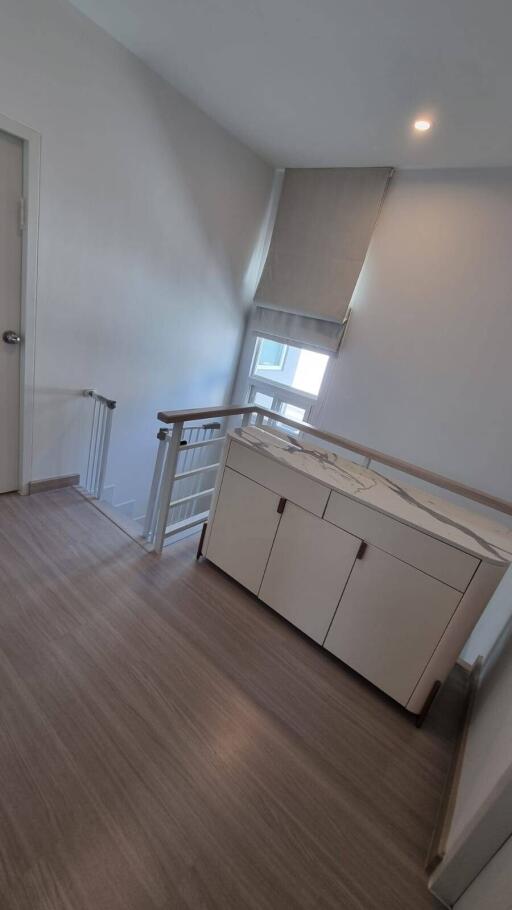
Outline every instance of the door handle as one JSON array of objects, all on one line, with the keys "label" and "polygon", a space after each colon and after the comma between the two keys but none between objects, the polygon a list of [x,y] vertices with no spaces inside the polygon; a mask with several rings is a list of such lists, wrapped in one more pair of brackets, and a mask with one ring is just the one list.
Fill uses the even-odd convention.
[{"label": "door handle", "polygon": [[284,511],[287,500],[283,497],[281,497],[279,501],[279,503],[277,507],[277,512],[281,515]]},{"label": "door handle", "polygon": [[11,330],[5,330],[2,336],[3,341],[7,344],[13,345],[17,345],[21,343],[21,337],[15,331]]},{"label": "door handle", "polygon": [[361,541],[360,545],[356,554],[356,559],[362,559],[364,555],[367,548],[367,544],[365,541]]}]

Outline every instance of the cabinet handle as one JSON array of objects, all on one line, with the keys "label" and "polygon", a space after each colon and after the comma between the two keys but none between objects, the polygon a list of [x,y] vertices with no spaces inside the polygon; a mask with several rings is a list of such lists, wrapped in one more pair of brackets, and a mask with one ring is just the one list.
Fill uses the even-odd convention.
[{"label": "cabinet handle", "polygon": [[283,497],[281,497],[278,504],[277,508],[277,512],[281,515],[284,511],[287,500]]},{"label": "cabinet handle", "polygon": [[361,542],[356,555],[356,559],[362,559],[365,553],[367,548],[367,544],[365,541],[361,541]]}]

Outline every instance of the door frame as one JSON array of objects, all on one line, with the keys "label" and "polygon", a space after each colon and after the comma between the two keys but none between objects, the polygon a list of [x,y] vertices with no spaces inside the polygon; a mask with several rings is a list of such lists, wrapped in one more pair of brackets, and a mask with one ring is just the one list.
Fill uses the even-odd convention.
[{"label": "door frame", "polygon": [[29,484],[32,478],[35,375],[36,328],[40,185],[41,135],[36,131],[0,113],[0,130],[22,140],[22,175],[24,206],[25,210],[22,243],[22,270],[20,307],[21,315],[21,333],[23,340],[20,355],[20,418],[18,484],[18,492],[24,495],[29,492]]}]

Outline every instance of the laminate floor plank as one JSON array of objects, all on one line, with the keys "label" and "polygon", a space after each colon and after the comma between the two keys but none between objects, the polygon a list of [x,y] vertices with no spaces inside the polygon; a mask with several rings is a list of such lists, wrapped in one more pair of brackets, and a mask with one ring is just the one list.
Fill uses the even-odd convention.
[{"label": "laminate floor plank", "polygon": [[70,488],[27,497],[0,496],[0,904],[3,910],[289,910],[424,910],[438,906],[427,891],[423,865],[453,744],[463,690],[456,672],[444,688],[424,728],[418,731],[406,712],[301,635],[207,561],[195,562],[195,541],[183,541],[167,548],[160,559],[148,554]]}]

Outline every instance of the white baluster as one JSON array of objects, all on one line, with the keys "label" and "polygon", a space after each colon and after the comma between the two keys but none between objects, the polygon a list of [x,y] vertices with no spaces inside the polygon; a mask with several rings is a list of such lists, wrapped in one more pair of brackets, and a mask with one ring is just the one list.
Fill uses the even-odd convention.
[{"label": "white baluster", "polygon": [[173,429],[165,460],[159,498],[158,515],[155,532],[153,550],[158,553],[162,552],[165,533],[167,525],[170,504],[180,451],[180,445],[183,428],[183,421],[178,421],[173,425]]},{"label": "white baluster", "polygon": [[143,535],[146,540],[151,541],[153,537],[156,507],[158,494],[162,478],[162,471],[169,440],[169,431],[166,429],[160,429],[157,435],[159,442],[148,503],[145,519]]}]

